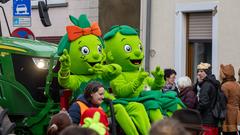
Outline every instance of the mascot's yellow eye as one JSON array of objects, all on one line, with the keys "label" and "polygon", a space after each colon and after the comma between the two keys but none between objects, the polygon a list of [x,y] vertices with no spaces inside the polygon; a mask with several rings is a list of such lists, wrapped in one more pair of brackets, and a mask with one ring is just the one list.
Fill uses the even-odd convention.
[{"label": "mascot's yellow eye", "polygon": [[102,53],[102,46],[100,45],[98,45],[98,52],[101,53]]},{"label": "mascot's yellow eye", "polygon": [[85,55],[89,54],[90,51],[88,47],[85,46],[81,48],[81,51],[83,55]]},{"label": "mascot's yellow eye", "polygon": [[141,44],[139,44],[139,48],[142,53],[143,48]]},{"label": "mascot's yellow eye", "polygon": [[130,45],[126,45],[125,44],[124,49],[126,52],[131,52],[132,49]]}]

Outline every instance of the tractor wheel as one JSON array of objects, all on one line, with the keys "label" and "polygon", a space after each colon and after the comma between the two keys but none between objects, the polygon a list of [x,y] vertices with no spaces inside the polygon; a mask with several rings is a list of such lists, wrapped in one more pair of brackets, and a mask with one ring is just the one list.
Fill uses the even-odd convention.
[{"label": "tractor wheel", "polygon": [[16,126],[15,123],[12,123],[9,118],[7,114],[7,109],[2,109],[4,108],[0,107],[0,134],[3,135],[7,135],[13,133],[15,126]]}]

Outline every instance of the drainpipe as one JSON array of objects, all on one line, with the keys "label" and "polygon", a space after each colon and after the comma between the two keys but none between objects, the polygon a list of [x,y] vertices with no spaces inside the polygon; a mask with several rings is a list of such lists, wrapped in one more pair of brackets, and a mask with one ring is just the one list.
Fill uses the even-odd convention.
[{"label": "drainpipe", "polygon": [[146,40],[145,44],[146,42],[145,51],[145,71],[150,71],[150,42],[151,44],[150,40],[151,34],[150,36],[151,30],[151,1],[153,0],[147,0],[147,7],[146,22]]}]

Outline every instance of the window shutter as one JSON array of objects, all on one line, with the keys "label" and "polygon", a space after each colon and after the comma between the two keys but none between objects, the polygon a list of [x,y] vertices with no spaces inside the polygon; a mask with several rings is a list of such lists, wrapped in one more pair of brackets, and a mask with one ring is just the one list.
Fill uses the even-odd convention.
[{"label": "window shutter", "polygon": [[212,39],[212,12],[208,12],[204,13],[189,13],[189,30],[188,39],[193,40],[200,39]]}]

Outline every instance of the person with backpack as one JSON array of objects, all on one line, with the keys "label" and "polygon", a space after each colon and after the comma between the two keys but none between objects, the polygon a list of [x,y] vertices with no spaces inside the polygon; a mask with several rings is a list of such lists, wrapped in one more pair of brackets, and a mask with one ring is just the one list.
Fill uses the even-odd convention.
[{"label": "person with backpack", "polygon": [[218,121],[217,119],[213,117],[212,110],[213,107],[215,103],[218,87],[220,87],[220,83],[211,72],[211,65],[207,63],[200,63],[197,67],[197,82],[195,85],[194,90],[196,93],[198,97],[198,102],[197,109],[200,113],[202,119],[202,123],[204,131],[203,135],[218,135]]},{"label": "person with backpack", "polygon": [[233,66],[231,64],[227,65],[220,64],[220,80],[222,81],[221,84],[221,91],[222,89],[224,93],[227,98],[227,114],[222,126],[223,130],[223,135],[236,135],[238,130],[237,129],[238,120],[240,119],[240,85],[237,83],[235,78],[234,75],[235,74]]}]

